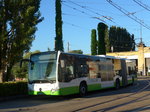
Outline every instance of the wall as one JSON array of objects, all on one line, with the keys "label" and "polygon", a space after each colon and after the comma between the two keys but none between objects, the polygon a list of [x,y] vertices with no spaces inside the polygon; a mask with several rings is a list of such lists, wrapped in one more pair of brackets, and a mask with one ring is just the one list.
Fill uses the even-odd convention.
[{"label": "wall", "polygon": [[138,51],[134,51],[124,52],[118,52],[108,53],[105,55],[119,57],[123,58],[132,59],[137,59],[138,63],[137,68],[138,66],[138,72],[142,72],[142,75],[146,75],[146,68],[148,64],[146,64],[147,62],[146,63],[147,58],[150,58],[150,47],[144,47],[144,44],[140,44],[138,47]]}]

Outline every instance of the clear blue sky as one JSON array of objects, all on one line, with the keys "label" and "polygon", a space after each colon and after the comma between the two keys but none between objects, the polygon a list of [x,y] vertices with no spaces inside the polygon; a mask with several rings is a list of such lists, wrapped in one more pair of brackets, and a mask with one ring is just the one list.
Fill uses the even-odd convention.
[{"label": "clear blue sky", "polygon": [[[69,41],[70,45],[70,49],[73,50],[77,50],[81,49],[86,54],[90,54],[90,50],[91,32],[92,29],[97,29],[97,24],[102,21],[99,20],[94,18],[99,18],[105,21],[105,22],[109,27],[113,25],[125,28],[129,31],[128,32],[135,35],[136,40],[137,44],[140,40],[139,41],[140,35],[140,24],[131,19],[110,4],[105,0],[64,0],[64,1],[62,5],[63,31],[63,38],[65,51],[67,51],[67,44]],[[40,23],[37,25],[38,29],[36,33],[36,37],[32,44],[31,51],[39,50],[42,51],[47,51],[48,47],[52,50],[54,50],[55,25],[55,0],[41,0],[41,5],[40,10],[43,18],[45,19]],[[111,0],[115,3],[120,6],[124,9],[131,14],[135,14],[133,15],[137,17],[137,21],[139,19],[143,21],[144,23],[150,27],[150,11],[147,10],[140,6],[132,0]],[[149,37],[150,33],[150,30],[146,29],[147,28],[142,27],[142,35],[144,43],[148,46],[150,46],[150,41]],[[150,0],[138,0],[136,1],[140,1],[150,7]],[[109,19],[111,16],[113,22],[110,21],[101,16],[107,16]]]}]

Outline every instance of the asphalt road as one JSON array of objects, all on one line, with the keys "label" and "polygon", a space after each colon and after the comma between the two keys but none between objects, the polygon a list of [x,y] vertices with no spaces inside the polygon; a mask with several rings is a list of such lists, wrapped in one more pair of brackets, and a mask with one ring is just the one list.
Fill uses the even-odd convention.
[{"label": "asphalt road", "polygon": [[135,84],[118,90],[112,89],[100,91],[97,91],[89,93],[88,95],[84,97],[80,97],[77,95],[68,96],[62,97],[42,96],[38,96],[22,98],[17,99],[8,101],[0,102],[0,112],[150,112],[150,78],[140,78],[136,84],[135,82]]}]

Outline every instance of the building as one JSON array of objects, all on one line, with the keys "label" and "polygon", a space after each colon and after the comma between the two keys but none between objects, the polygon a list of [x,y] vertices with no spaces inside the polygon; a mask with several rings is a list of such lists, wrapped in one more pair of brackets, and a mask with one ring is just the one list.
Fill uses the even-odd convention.
[{"label": "building", "polygon": [[142,43],[141,42],[138,46],[138,50],[136,51],[123,52],[119,52],[107,53],[108,56],[113,56],[117,57],[130,59],[134,61],[136,63],[138,72],[140,75],[150,75],[150,47],[144,47],[146,46]]}]

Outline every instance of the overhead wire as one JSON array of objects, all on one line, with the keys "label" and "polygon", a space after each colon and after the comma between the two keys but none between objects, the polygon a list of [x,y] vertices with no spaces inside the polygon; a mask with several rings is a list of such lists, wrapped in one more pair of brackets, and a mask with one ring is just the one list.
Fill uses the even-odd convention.
[{"label": "overhead wire", "polygon": [[75,5],[80,7],[81,8],[82,8],[90,12],[100,16],[100,17],[95,17],[96,18],[100,18],[101,17],[107,19],[108,20],[114,23],[115,23],[112,19],[114,18],[107,16],[106,16],[99,13],[93,10],[90,10],[92,9],[86,6],[81,5],[70,0],[67,1]]},{"label": "overhead wire", "polygon": [[147,5],[138,0],[133,0],[133,1],[145,9],[149,11],[150,11],[150,7]]},{"label": "overhead wire", "polygon": [[141,20],[135,16],[133,15],[135,14],[130,14],[129,12],[118,5],[111,0],[106,0],[106,1],[116,8],[124,14],[130,18],[144,27],[150,30],[150,27],[147,25]]},{"label": "overhead wire", "polygon": [[[65,4],[65,1],[62,0],[61,2],[63,5],[68,7],[81,13],[85,14],[85,15],[89,16],[90,18],[92,18],[92,15],[89,14],[83,11],[73,7],[74,7],[70,6],[69,5]],[[75,25],[75,24],[69,23],[69,22],[63,21],[63,23],[67,24],[77,28],[87,29],[87,28],[84,28],[78,25]],[[71,14],[62,13],[63,15],[75,16]],[[94,18],[94,19],[97,19],[105,23],[107,23],[103,20],[98,18]],[[55,1],[55,0],[54,0]],[[88,30],[89,30],[89,29]]]},{"label": "overhead wire", "polygon": [[[68,5],[63,2],[62,3],[62,4],[72,9],[84,14],[89,16],[89,17],[93,18],[93,16],[91,14],[87,13],[86,12],[73,7]],[[95,18],[93,19],[97,19],[105,23],[107,23],[105,21],[99,18]]]},{"label": "overhead wire", "polygon": [[91,30],[86,28],[85,28],[78,25],[73,24],[65,21],[62,22],[69,25],[70,25],[74,27],[79,28],[83,30]]}]

